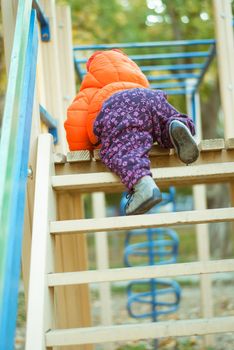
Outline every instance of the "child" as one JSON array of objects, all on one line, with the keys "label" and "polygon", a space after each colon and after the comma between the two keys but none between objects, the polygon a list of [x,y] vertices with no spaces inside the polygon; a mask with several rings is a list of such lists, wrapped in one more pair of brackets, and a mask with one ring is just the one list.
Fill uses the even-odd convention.
[{"label": "child", "polygon": [[119,176],[122,182],[129,191],[129,198],[125,209],[126,215],[143,214],[162,200],[161,192],[153,180],[150,170],[150,163],[148,154],[155,141],[163,148],[170,148],[174,147],[181,161],[187,164],[194,162],[199,156],[198,148],[192,136],[195,132],[193,121],[186,115],[180,113],[167,102],[166,95],[163,91],[149,89],[149,84],[146,78],[137,65],[122,52],[118,50],[111,50],[107,51],[96,51],[87,62],[87,73],[81,85],[80,91],[68,109],[68,117],[65,123],[68,143],[71,150],[79,150],[83,149],[92,150],[101,145],[100,156],[103,163],[112,171]]}]

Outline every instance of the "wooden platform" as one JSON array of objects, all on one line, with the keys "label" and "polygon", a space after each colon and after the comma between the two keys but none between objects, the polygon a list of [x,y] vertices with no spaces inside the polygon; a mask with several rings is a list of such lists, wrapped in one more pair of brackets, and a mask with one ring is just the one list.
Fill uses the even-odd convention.
[{"label": "wooden platform", "polygon": [[[225,142],[222,138],[214,140],[204,140],[199,144],[200,152],[199,159],[194,163],[187,166],[180,161],[173,150],[166,150],[162,149],[157,146],[153,146],[150,155],[152,175],[155,180],[160,187],[175,186],[183,186],[199,184],[207,184],[217,182],[229,182],[234,180],[234,140],[230,139]],[[99,159],[98,154],[98,149],[92,154],[88,151],[69,152],[67,156],[55,153],[56,173],[52,178],[52,184],[55,189],[59,191],[65,191],[91,192],[95,191],[114,192],[124,191],[124,187],[117,176],[110,172]]]}]

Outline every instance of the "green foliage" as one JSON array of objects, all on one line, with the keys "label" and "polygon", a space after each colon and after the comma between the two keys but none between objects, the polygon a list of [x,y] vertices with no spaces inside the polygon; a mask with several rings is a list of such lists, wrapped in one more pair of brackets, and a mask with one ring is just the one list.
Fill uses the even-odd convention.
[{"label": "green foliage", "polygon": [[118,350],[145,350],[147,349],[146,345],[142,344],[138,344],[140,345],[126,345],[117,349]]},{"label": "green foliage", "polygon": [[[159,349],[162,350],[172,349],[177,350],[198,350],[198,347],[196,343],[194,344],[193,345],[193,341],[189,339],[181,339],[176,342],[175,346],[170,346],[170,339],[169,342],[169,347],[168,344],[162,345],[159,342]],[[149,345],[145,344],[134,344],[130,345],[130,344],[118,348],[117,350],[141,350],[152,349],[155,347],[149,347]],[[212,347],[207,347],[203,349],[206,350],[214,350],[214,348]]]},{"label": "green foliage", "polygon": [[71,7],[73,19],[75,43],[106,43],[140,41],[159,41],[164,40],[210,38],[214,37],[214,26],[212,1],[208,0],[201,1],[197,0],[162,0],[159,7],[160,1],[148,0],[92,0],[88,1],[84,0],[58,0],[57,3],[69,4]]}]

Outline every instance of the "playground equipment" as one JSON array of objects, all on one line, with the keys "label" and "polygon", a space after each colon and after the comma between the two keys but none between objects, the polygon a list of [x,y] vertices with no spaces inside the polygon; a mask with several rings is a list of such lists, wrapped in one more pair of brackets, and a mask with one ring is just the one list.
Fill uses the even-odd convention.
[{"label": "playground equipment", "polygon": [[[176,231],[166,228],[160,228],[152,229],[150,228],[146,230],[132,230],[127,232],[125,241],[124,258],[124,263],[126,267],[154,265],[162,265],[176,263],[178,251],[179,240]],[[134,318],[147,318],[155,322],[157,321],[159,316],[172,313],[176,311],[179,305],[180,297],[180,286],[176,281],[159,279],[151,279],[143,281],[136,280],[127,284],[127,307],[129,315]],[[166,205],[171,204],[172,211],[175,211],[175,190],[172,186],[168,192],[162,192],[163,201],[156,207],[149,212],[158,212]],[[126,202],[125,196],[122,197],[121,204],[122,213]],[[141,305],[147,305],[148,307],[146,312],[141,311]],[[135,240],[140,237],[141,241],[137,243],[131,243]],[[154,348],[157,348],[157,341],[154,341]],[[170,298],[165,300],[165,296]],[[141,290],[143,286],[144,291]]]},{"label": "playground equipment", "polygon": [[[172,263],[176,263],[179,242],[178,237],[175,231],[170,229],[150,229],[150,228],[144,231],[131,231],[127,233],[127,238],[125,242],[124,259],[126,267],[148,265],[152,266],[164,265]],[[141,281],[137,280],[129,283],[127,287],[127,293],[128,297],[127,308],[130,315],[135,318],[150,318],[154,322],[158,320],[158,316],[168,314],[176,311],[179,305],[180,295],[180,287],[175,281],[169,280],[165,281],[161,279],[151,279],[149,280]],[[136,303],[140,304],[142,303],[149,304],[151,311],[144,313],[135,312],[134,309]],[[173,294],[175,297],[173,302],[160,301],[160,297],[166,294]],[[145,241],[133,244],[129,244],[129,241],[140,235],[145,239]],[[145,263],[135,261],[130,262],[131,258],[138,257],[145,258]],[[136,292],[134,290],[143,285],[147,291],[141,292]]]},{"label": "playground equipment", "polygon": [[[86,152],[65,155],[67,151],[63,130],[63,118],[67,106],[76,93],[73,66],[70,13],[68,8],[55,7],[55,0],[36,1],[19,0],[17,16],[15,1],[2,0],[5,49],[8,77],[8,85],[2,126],[0,156],[1,171],[0,184],[0,247],[0,350],[13,349],[16,318],[18,285],[21,255],[26,297],[28,301],[26,350],[59,347],[66,349],[73,345],[83,349],[92,349],[92,344],[127,340],[151,339],[172,336],[203,335],[228,332],[233,332],[234,317],[213,317],[209,297],[210,284],[207,274],[234,271],[233,260],[209,260],[208,239],[207,231],[203,234],[204,226],[211,222],[234,221],[234,208],[205,209],[205,196],[201,201],[200,190],[195,191],[203,207],[189,212],[165,213],[127,217],[83,219],[83,206],[81,193],[101,191],[122,191],[123,187],[116,176],[107,171],[99,161],[93,161],[93,154]],[[88,285],[94,283],[193,275],[202,275],[202,318],[198,319],[127,325],[113,325],[92,327]],[[224,140],[202,140],[200,146],[202,153],[200,159],[189,167],[182,166],[174,154],[161,151],[154,147],[151,153],[152,174],[160,187],[180,184],[182,178],[184,186],[222,182],[230,183],[231,202],[233,207],[234,145],[234,56],[231,6],[229,0],[214,0],[216,31],[216,47],[219,65],[222,106],[224,114]],[[143,228],[160,228],[178,225],[198,224],[198,262],[157,266],[157,271],[154,266],[87,271],[86,233],[93,232],[97,237],[99,232]],[[46,124],[40,122],[40,104],[57,122],[58,141],[54,148],[52,136],[47,133],[49,128],[55,128],[56,124],[50,117]],[[41,37],[52,40],[45,42],[38,40],[37,31],[39,18],[43,31],[47,22],[43,11],[49,19],[50,26]],[[23,254],[21,254],[23,222],[24,226]],[[27,169],[31,169],[29,179]]]},{"label": "playground equipment", "polygon": [[[76,71],[81,81],[86,73],[85,64],[90,53],[95,50],[100,50],[116,48],[124,49],[128,54],[129,57],[135,61],[147,77],[151,87],[155,89],[163,89],[169,95],[191,95],[191,110],[193,119],[195,120],[196,112],[196,106],[195,97],[203,78],[215,54],[215,40],[210,39],[206,40],[192,40],[176,41],[139,43],[117,44],[95,45],[80,45],[74,47],[74,58]],[[138,53],[147,48],[149,50],[155,49],[159,50],[163,48],[165,52],[157,54],[146,54],[144,53],[135,55],[127,52],[136,49]],[[168,53],[168,48],[180,51]],[[184,58],[190,59],[190,63],[183,63]],[[193,81],[189,86],[186,80]],[[163,61],[166,61],[166,64],[159,64]],[[150,66],[147,62],[151,62]],[[187,49],[191,50],[188,53]]]}]

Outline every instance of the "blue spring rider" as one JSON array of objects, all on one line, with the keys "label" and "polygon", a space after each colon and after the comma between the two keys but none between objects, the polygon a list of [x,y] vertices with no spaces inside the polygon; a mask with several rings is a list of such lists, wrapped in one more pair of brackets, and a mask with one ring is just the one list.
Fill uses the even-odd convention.
[{"label": "blue spring rider", "polygon": [[[159,316],[173,313],[178,309],[180,300],[181,290],[180,286],[176,281],[169,279],[154,279],[139,280],[131,281],[127,287],[127,309],[130,316],[137,319],[141,319],[150,318],[153,322],[157,321]],[[128,267],[135,266],[158,265],[176,263],[178,253],[179,239],[177,234],[174,230],[166,228],[151,228],[142,230],[132,230],[127,232],[125,241],[124,258],[124,264]],[[175,211],[175,189],[171,186],[168,192],[162,193],[163,201],[149,212],[151,213],[166,211]],[[121,200],[120,208],[122,215],[127,201],[124,194]],[[154,348],[157,349],[157,339],[154,342]],[[133,242],[137,240],[137,244]]]}]

